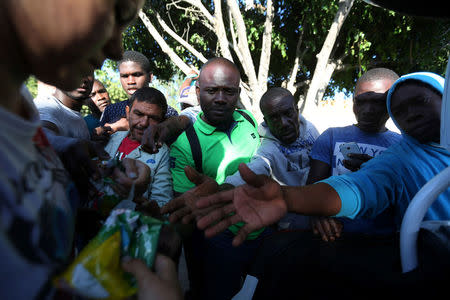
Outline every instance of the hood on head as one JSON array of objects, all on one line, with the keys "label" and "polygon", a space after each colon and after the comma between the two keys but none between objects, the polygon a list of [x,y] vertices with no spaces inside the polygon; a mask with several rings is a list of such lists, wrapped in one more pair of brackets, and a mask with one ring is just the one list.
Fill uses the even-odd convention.
[{"label": "hood on head", "polygon": [[389,115],[394,123],[400,131],[404,134],[402,128],[400,128],[391,111],[391,101],[392,95],[397,87],[399,83],[409,80],[415,80],[420,81],[432,87],[438,91],[442,94],[444,90],[444,83],[445,79],[441,76],[437,74],[429,72],[416,72],[414,73],[406,74],[397,79],[391,87],[388,92],[386,103]]}]

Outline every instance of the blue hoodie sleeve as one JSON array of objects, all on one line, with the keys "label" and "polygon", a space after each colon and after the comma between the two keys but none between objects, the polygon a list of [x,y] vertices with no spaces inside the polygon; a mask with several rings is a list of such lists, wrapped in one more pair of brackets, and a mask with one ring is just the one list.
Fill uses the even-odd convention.
[{"label": "blue hoodie sleeve", "polygon": [[401,175],[402,164],[397,162],[401,161],[394,155],[388,153],[386,153],[372,159],[364,165],[362,169],[356,172],[343,175],[330,177],[322,181],[333,187],[340,196],[342,203],[341,211],[335,216],[352,218],[361,217],[374,217],[381,213],[395,201],[402,198],[404,188]]}]

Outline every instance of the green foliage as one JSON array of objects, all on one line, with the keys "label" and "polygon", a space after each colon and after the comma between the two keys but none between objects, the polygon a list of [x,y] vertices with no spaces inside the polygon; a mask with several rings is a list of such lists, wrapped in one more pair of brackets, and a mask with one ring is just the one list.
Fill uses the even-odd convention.
[{"label": "green foliage", "polygon": [[[342,59],[343,64],[334,74],[325,95],[330,97],[336,90],[351,93],[357,78],[366,70],[376,67],[389,67],[400,75],[417,70],[429,70],[443,75],[450,50],[450,20],[429,19],[407,16],[367,4],[363,1],[355,1],[334,46],[331,60]],[[268,86],[280,86],[290,73],[296,54],[296,46],[301,32],[303,36],[301,51],[306,50],[296,79],[298,83],[311,80],[317,61],[316,55],[321,48],[338,9],[339,0],[274,0],[275,15],[273,20],[272,47]],[[156,0],[147,0],[144,11],[157,28],[156,12],[182,37],[208,58],[218,54],[218,39],[191,10],[180,9],[190,6],[182,1],[170,6],[170,1]],[[169,82],[178,71],[151,37],[140,20],[125,32],[125,48],[140,51],[149,57],[154,65],[154,72],[159,80]],[[245,11],[243,1],[239,1],[246,28],[249,47],[257,72],[264,28],[266,1],[255,1],[257,8]],[[195,57],[170,37],[166,35],[166,41],[184,61],[197,67],[202,65]],[[224,22],[230,42],[231,40],[227,7],[224,1],[222,3]],[[214,15],[213,1],[202,0],[202,4]],[[308,87],[306,85],[298,90],[298,94],[304,94]],[[164,35],[164,29],[158,28],[160,33]]]}]

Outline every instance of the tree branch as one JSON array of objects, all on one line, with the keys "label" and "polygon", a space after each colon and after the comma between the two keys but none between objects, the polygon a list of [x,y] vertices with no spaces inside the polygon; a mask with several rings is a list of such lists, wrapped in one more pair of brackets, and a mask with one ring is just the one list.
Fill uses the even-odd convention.
[{"label": "tree branch", "polygon": [[[339,0],[339,7],[321,50],[317,57],[317,61],[312,80],[306,95],[305,106],[305,112],[311,113],[307,110],[317,108],[317,104],[323,94],[323,85],[327,85],[331,77],[330,69],[328,65],[331,52],[345,20],[355,0]],[[312,104],[316,102],[316,106]]]},{"label": "tree branch", "polygon": [[304,56],[307,52],[309,49],[309,47],[305,47],[305,48],[301,53],[301,46],[303,42],[304,29],[302,25],[302,29],[297,43],[296,50],[296,54],[293,67],[290,75],[289,80],[287,83],[287,87],[286,88],[293,94],[295,93],[298,88],[299,87],[295,84],[298,71],[299,67],[302,61]]},{"label": "tree branch", "polygon": [[238,43],[238,47],[242,54],[242,58],[241,63],[247,76],[249,80],[249,84],[253,93],[253,99],[259,99],[261,94],[258,88],[258,83],[254,66],[250,51],[248,46],[248,42],[247,37],[245,24],[237,2],[232,0],[227,0],[227,3],[236,26],[237,31]]},{"label": "tree branch", "polygon": [[172,0],[170,3],[166,4],[166,8],[167,7],[173,6],[181,10],[194,12],[193,11],[190,7],[183,7],[178,5],[178,3],[186,3],[198,9],[203,16],[207,19],[211,26],[212,25],[214,24],[214,18],[208,10],[202,3],[200,0]]},{"label": "tree branch", "polygon": [[230,51],[228,46],[229,42],[226,33],[224,23],[223,24],[222,7],[221,0],[214,0],[214,7],[215,11],[214,16],[214,28],[217,35],[220,49],[222,56],[232,61],[233,61],[233,59]]},{"label": "tree branch", "polygon": [[139,16],[149,32],[155,40],[160,46],[163,52],[167,54],[175,65],[183,71],[183,73],[188,74],[192,70],[173,50],[165,41],[164,39],[153,25],[150,20],[142,10],[139,11]]},{"label": "tree branch", "polygon": [[164,30],[166,32],[178,42],[186,49],[189,51],[198,58],[201,62],[205,63],[207,60],[203,55],[203,54],[198,51],[186,41],[183,39],[172,30],[165,22],[157,12],[156,16],[158,21]]},{"label": "tree branch", "polygon": [[229,23],[229,28],[231,35],[232,45],[231,43],[232,48],[236,54],[239,60],[240,61],[244,60],[243,59],[242,53],[237,45],[237,39],[235,30],[232,17],[231,15],[231,11],[228,11]]},{"label": "tree branch", "polygon": [[258,76],[258,82],[262,93],[267,90],[267,80],[269,71],[271,54],[272,40],[274,9],[272,0],[267,0],[267,4],[266,17],[264,25],[264,30],[262,42],[261,52],[259,65]]}]

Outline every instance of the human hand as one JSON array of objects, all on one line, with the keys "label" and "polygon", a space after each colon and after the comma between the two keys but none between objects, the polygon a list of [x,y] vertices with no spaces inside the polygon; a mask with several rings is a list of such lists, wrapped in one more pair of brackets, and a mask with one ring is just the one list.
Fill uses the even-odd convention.
[{"label": "human hand", "polygon": [[169,221],[173,223],[181,219],[183,224],[188,224],[195,218],[203,215],[210,211],[210,209],[204,210],[199,209],[195,204],[200,197],[211,195],[219,190],[219,186],[215,180],[203,174],[199,173],[193,168],[187,165],[184,169],[186,175],[189,180],[197,186],[187,191],[180,196],[173,199],[161,209],[162,214],[170,213]]},{"label": "human hand", "polygon": [[160,211],[160,208],[158,204],[155,200],[149,200],[143,197],[138,197],[133,200],[136,204],[135,210],[147,216],[161,220],[163,220],[163,216]]},{"label": "human hand", "polygon": [[150,168],[144,163],[140,161],[135,159],[126,158],[122,160],[122,166],[124,167],[124,171],[120,170],[119,168],[115,168],[112,174],[113,178],[117,184],[113,185],[112,187],[115,192],[122,197],[126,198],[129,194],[134,183],[135,189],[135,193],[134,197],[141,196],[148,188],[150,181]]},{"label": "human hand", "polygon": [[343,224],[338,220],[334,218],[326,217],[313,217],[311,220],[312,229],[314,234],[319,234],[324,242],[333,241],[340,237],[343,228]]},{"label": "human hand", "polygon": [[161,254],[157,254],[155,259],[154,266],[155,272],[152,272],[145,264],[145,263],[138,259],[133,259],[122,262],[122,268],[127,272],[132,274],[136,278],[138,285],[138,300],[162,299],[169,300],[179,300],[183,299],[182,291],[178,279],[176,265],[171,259]]},{"label": "human hand", "polygon": [[179,260],[181,253],[182,242],[180,234],[175,230],[173,225],[169,224],[168,225],[164,224],[161,228],[158,241],[157,252],[171,258],[177,265]]},{"label": "human hand", "polygon": [[244,242],[248,234],[254,231],[277,222],[286,214],[287,208],[280,185],[276,181],[265,175],[257,175],[250,170],[245,164],[239,164],[239,171],[242,177],[247,184],[209,196],[201,198],[197,201],[197,207],[202,208],[206,208],[218,204],[227,204],[222,207],[216,208],[207,215],[201,218],[197,222],[198,228],[205,229],[205,237],[211,237],[223,231],[231,225],[242,221],[246,223],[240,230],[233,240],[233,246],[238,246]]},{"label": "human hand", "polygon": [[92,184],[90,183],[90,179],[96,180],[102,177],[96,161],[92,158],[97,158],[100,160],[104,160],[109,159],[109,154],[105,152],[103,147],[100,143],[86,140],[79,139],[68,147],[64,149],[64,151],[60,152],[60,157],[66,169],[77,187],[78,192],[80,193],[81,199],[88,199],[89,191],[92,190]]},{"label": "human hand", "polygon": [[129,124],[127,118],[122,118],[120,119],[114,123],[107,123],[103,126],[106,127],[110,127],[112,131],[111,134],[116,132],[119,131],[125,131],[129,130]]},{"label": "human hand", "polygon": [[93,129],[91,137],[91,140],[100,142],[102,145],[106,145],[109,140],[110,136],[113,132],[111,127],[107,126],[100,126]]},{"label": "human hand", "polygon": [[169,120],[164,121],[164,122],[150,126],[146,128],[143,134],[141,143],[142,145],[142,149],[147,152],[153,154],[158,152],[163,145],[169,138],[170,134],[170,130],[168,124]]},{"label": "human hand", "polygon": [[191,124],[191,120],[186,116],[181,115],[179,116],[173,116],[158,124],[150,126],[145,130],[141,142],[143,150],[150,153],[157,153],[164,143],[168,144],[176,140],[179,135],[188,128]]},{"label": "human hand", "polygon": [[349,153],[348,156],[351,159],[344,159],[343,162],[344,167],[352,171],[353,172],[359,170],[362,164],[368,161],[373,158],[373,157],[367,154],[353,153]]}]

